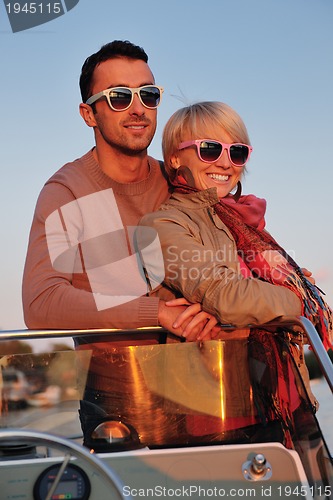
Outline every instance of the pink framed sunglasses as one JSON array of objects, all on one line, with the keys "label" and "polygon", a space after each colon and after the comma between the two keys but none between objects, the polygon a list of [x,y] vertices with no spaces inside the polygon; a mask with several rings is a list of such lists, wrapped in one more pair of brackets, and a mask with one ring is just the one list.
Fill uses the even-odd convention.
[{"label": "pink framed sunglasses", "polygon": [[206,163],[213,163],[219,160],[226,149],[230,162],[235,166],[240,167],[244,166],[248,160],[253,150],[252,146],[240,143],[225,144],[219,141],[207,139],[196,140],[186,141],[179,144],[178,149],[181,150],[194,145],[196,146],[198,156],[200,160]]}]

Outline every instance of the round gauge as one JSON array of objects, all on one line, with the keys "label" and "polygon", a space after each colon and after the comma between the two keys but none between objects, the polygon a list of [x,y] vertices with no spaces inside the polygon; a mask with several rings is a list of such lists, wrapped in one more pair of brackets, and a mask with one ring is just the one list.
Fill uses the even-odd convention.
[{"label": "round gauge", "polygon": [[[88,500],[90,494],[91,488],[90,482],[86,473],[79,467],[73,464],[68,464],[65,469],[57,485],[50,498],[52,500]],[[49,467],[42,472],[35,483],[34,490],[34,500],[44,500],[50,492],[59,471],[61,464],[57,464]]]}]

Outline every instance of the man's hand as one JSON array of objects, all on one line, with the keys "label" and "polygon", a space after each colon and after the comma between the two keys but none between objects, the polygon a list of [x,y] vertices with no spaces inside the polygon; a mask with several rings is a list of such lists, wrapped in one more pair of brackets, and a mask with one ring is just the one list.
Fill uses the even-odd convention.
[{"label": "man's hand", "polygon": [[159,321],[162,326],[171,332],[179,336],[185,337],[187,341],[204,340],[209,340],[215,338],[218,334],[221,328],[217,326],[218,320],[210,314],[202,310],[201,304],[197,303],[193,304],[183,298],[179,298],[166,302],[160,301],[159,316]]}]

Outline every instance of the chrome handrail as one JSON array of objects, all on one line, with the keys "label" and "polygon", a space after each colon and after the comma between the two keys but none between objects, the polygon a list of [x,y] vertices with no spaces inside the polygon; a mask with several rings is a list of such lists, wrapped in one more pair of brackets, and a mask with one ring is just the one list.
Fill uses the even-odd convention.
[{"label": "chrome handrail", "polygon": [[21,340],[27,340],[44,339],[56,337],[82,337],[88,334],[98,335],[102,336],[114,334],[124,335],[148,332],[154,332],[158,333],[168,332],[161,327],[143,327],[145,328],[129,329],[114,329],[110,328],[104,329],[61,329],[57,330],[53,329],[29,330],[30,329],[8,330],[0,330],[0,341]]},{"label": "chrome handrail", "polygon": [[313,325],[308,319],[304,317],[300,317],[299,320],[302,324],[314,353],[323,373],[333,394],[333,364],[323,344],[317,331]]}]

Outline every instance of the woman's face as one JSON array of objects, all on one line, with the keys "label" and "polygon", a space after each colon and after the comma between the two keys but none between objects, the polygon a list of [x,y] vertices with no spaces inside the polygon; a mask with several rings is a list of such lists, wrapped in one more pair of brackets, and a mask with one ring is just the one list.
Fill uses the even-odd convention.
[{"label": "woman's face", "polygon": [[[236,186],[242,175],[245,166],[239,167],[235,166],[230,162],[227,150],[224,149],[221,157],[216,161],[212,163],[203,162],[198,156],[196,146],[193,145],[181,150],[173,157],[175,167],[185,166],[191,171],[193,178],[195,187],[199,190],[204,190],[216,186],[219,199],[227,196]],[[230,144],[235,142],[230,135],[225,132],[219,136],[218,140],[223,143]],[[208,139],[217,140],[216,137],[209,137],[209,135],[201,138]]]}]

